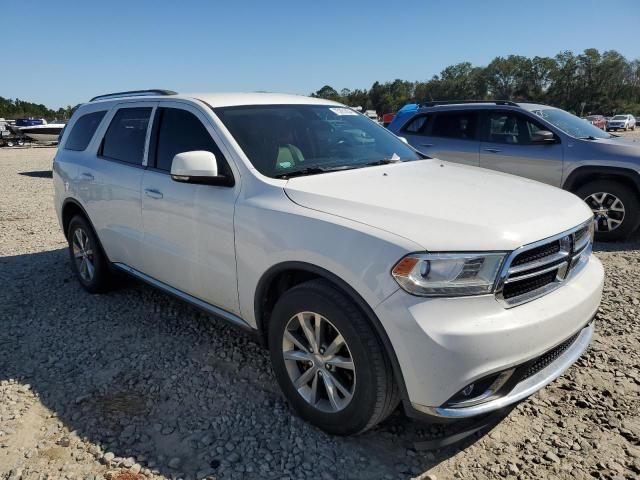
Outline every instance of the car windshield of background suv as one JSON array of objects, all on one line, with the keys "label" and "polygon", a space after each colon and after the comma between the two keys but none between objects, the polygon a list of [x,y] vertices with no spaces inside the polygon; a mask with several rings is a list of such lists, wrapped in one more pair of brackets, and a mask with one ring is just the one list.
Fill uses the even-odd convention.
[{"label": "car windshield of background suv", "polygon": [[233,136],[253,165],[260,173],[273,178],[285,178],[290,175],[320,173],[327,171],[362,167],[375,163],[417,160],[423,158],[393,134],[364,116],[349,108],[339,106],[291,105],[259,105],[214,108],[215,112]]},{"label": "car windshield of background suv", "polygon": [[572,137],[583,139],[607,139],[615,137],[605,132],[591,124],[563,110],[552,108],[531,111]]}]

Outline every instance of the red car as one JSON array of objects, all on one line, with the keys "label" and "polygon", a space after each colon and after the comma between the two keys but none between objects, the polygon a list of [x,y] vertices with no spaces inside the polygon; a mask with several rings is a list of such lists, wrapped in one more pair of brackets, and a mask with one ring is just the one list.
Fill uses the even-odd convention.
[{"label": "red car", "polygon": [[600,115],[591,115],[586,117],[587,120],[593,125],[603,130],[607,129],[606,128],[606,119],[604,116]]}]

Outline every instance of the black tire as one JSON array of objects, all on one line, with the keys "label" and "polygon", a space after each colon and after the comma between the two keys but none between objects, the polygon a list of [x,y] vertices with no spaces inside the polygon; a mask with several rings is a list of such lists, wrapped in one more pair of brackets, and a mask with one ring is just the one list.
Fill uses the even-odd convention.
[{"label": "black tire", "polygon": [[[73,217],[69,224],[67,235],[71,266],[78,280],[84,289],[91,293],[101,293],[109,290],[111,283],[111,270],[107,259],[93,229],[87,220],[81,214]],[[74,251],[74,246],[76,253],[82,239],[86,237],[85,250],[87,253],[86,257],[90,261],[93,271],[91,276],[85,274],[88,270],[81,267],[81,260],[77,261]]]},{"label": "black tire", "polygon": [[604,179],[606,180],[595,180],[587,183],[578,188],[574,193],[587,202],[590,208],[594,209],[594,203],[588,199],[591,195],[601,193],[606,193],[618,198],[622,203],[624,207],[624,215],[622,218],[622,223],[615,228],[609,231],[604,231],[603,227],[606,222],[604,219],[600,219],[594,214],[599,227],[596,231],[595,236],[596,240],[603,241],[615,241],[627,238],[637,229],[640,223],[640,202],[638,193],[633,189],[617,181]]},{"label": "black tire", "polygon": [[[286,291],[277,302],[272,313],[269,325],[269,348],[274,372],[282,391],[295,412],[305,420],[331,434],[348,435],[364,432],[385,419],[397,407],[399,400],[399,391],[392,372],[392,366],[379,339],[367,318],[349,297],[325,280],[319,279],[306,282]],[[286,365],[283,352],[283,342],[286,328],[290,320],[301,312],[314,312],[324,317],[337,329],[344,339],[355,368],[353,396],[342,410],[327,412],[307,402],[294,385]],[[326,372],[318,370],[317,375],[320,380]],[[327,390],[323,391],[328,399]],[[319,395],[323,392],[319,386]]]}]

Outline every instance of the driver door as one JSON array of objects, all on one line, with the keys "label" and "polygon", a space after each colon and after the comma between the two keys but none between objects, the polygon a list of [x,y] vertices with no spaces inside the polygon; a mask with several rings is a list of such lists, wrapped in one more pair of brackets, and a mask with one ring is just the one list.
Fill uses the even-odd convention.
[{"label": "driver door", "polygon": [[532,135],[539,130],[547,130],[541,124],[526,116],[512,111],[490,110],[485,113],[483,121],[483,141],[480,146],[480,167],[504,172],[528,178],[559,187],[561,186],[563,162],[563,149],[559,138],[553,143],[532,143]]},{"label": "driver door", "polygon": [[209,120],[194,106],[178,102],[161,102],[156,110],[149,145],[148,163],[142,182],[142,219],[144,231],[143,273],[182,292],[233,313],[239,313],[237,286],[233,221],[235,202],[239,190],[237,182],[234,186],[218,186],[177,182],[172,179],[170,173],[173,157],[179,153],[200,150],[211,151],[216,157],[220,173],[227,176],[233,174],[214,138],[215,133]]}]

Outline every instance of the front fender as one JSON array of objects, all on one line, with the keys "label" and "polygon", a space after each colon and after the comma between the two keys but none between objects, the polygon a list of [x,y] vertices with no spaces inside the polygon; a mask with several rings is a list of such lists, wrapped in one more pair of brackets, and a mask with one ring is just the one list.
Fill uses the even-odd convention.
[{"label": "front fender", "polygon": [[423,249],[420,245],[399,236],[356,222],[300,206],[290,201],[282,189],[274,189],[256,197],[239,200],[236,210],[235,229],[239,300],[242,317],[252,326],[257,327],[255,294],[264,275],[276,266],[295,262],[321,269],[342,280],[354,290],[372,309],[399,288],[390,273],[396,262],[409,252]]}]

